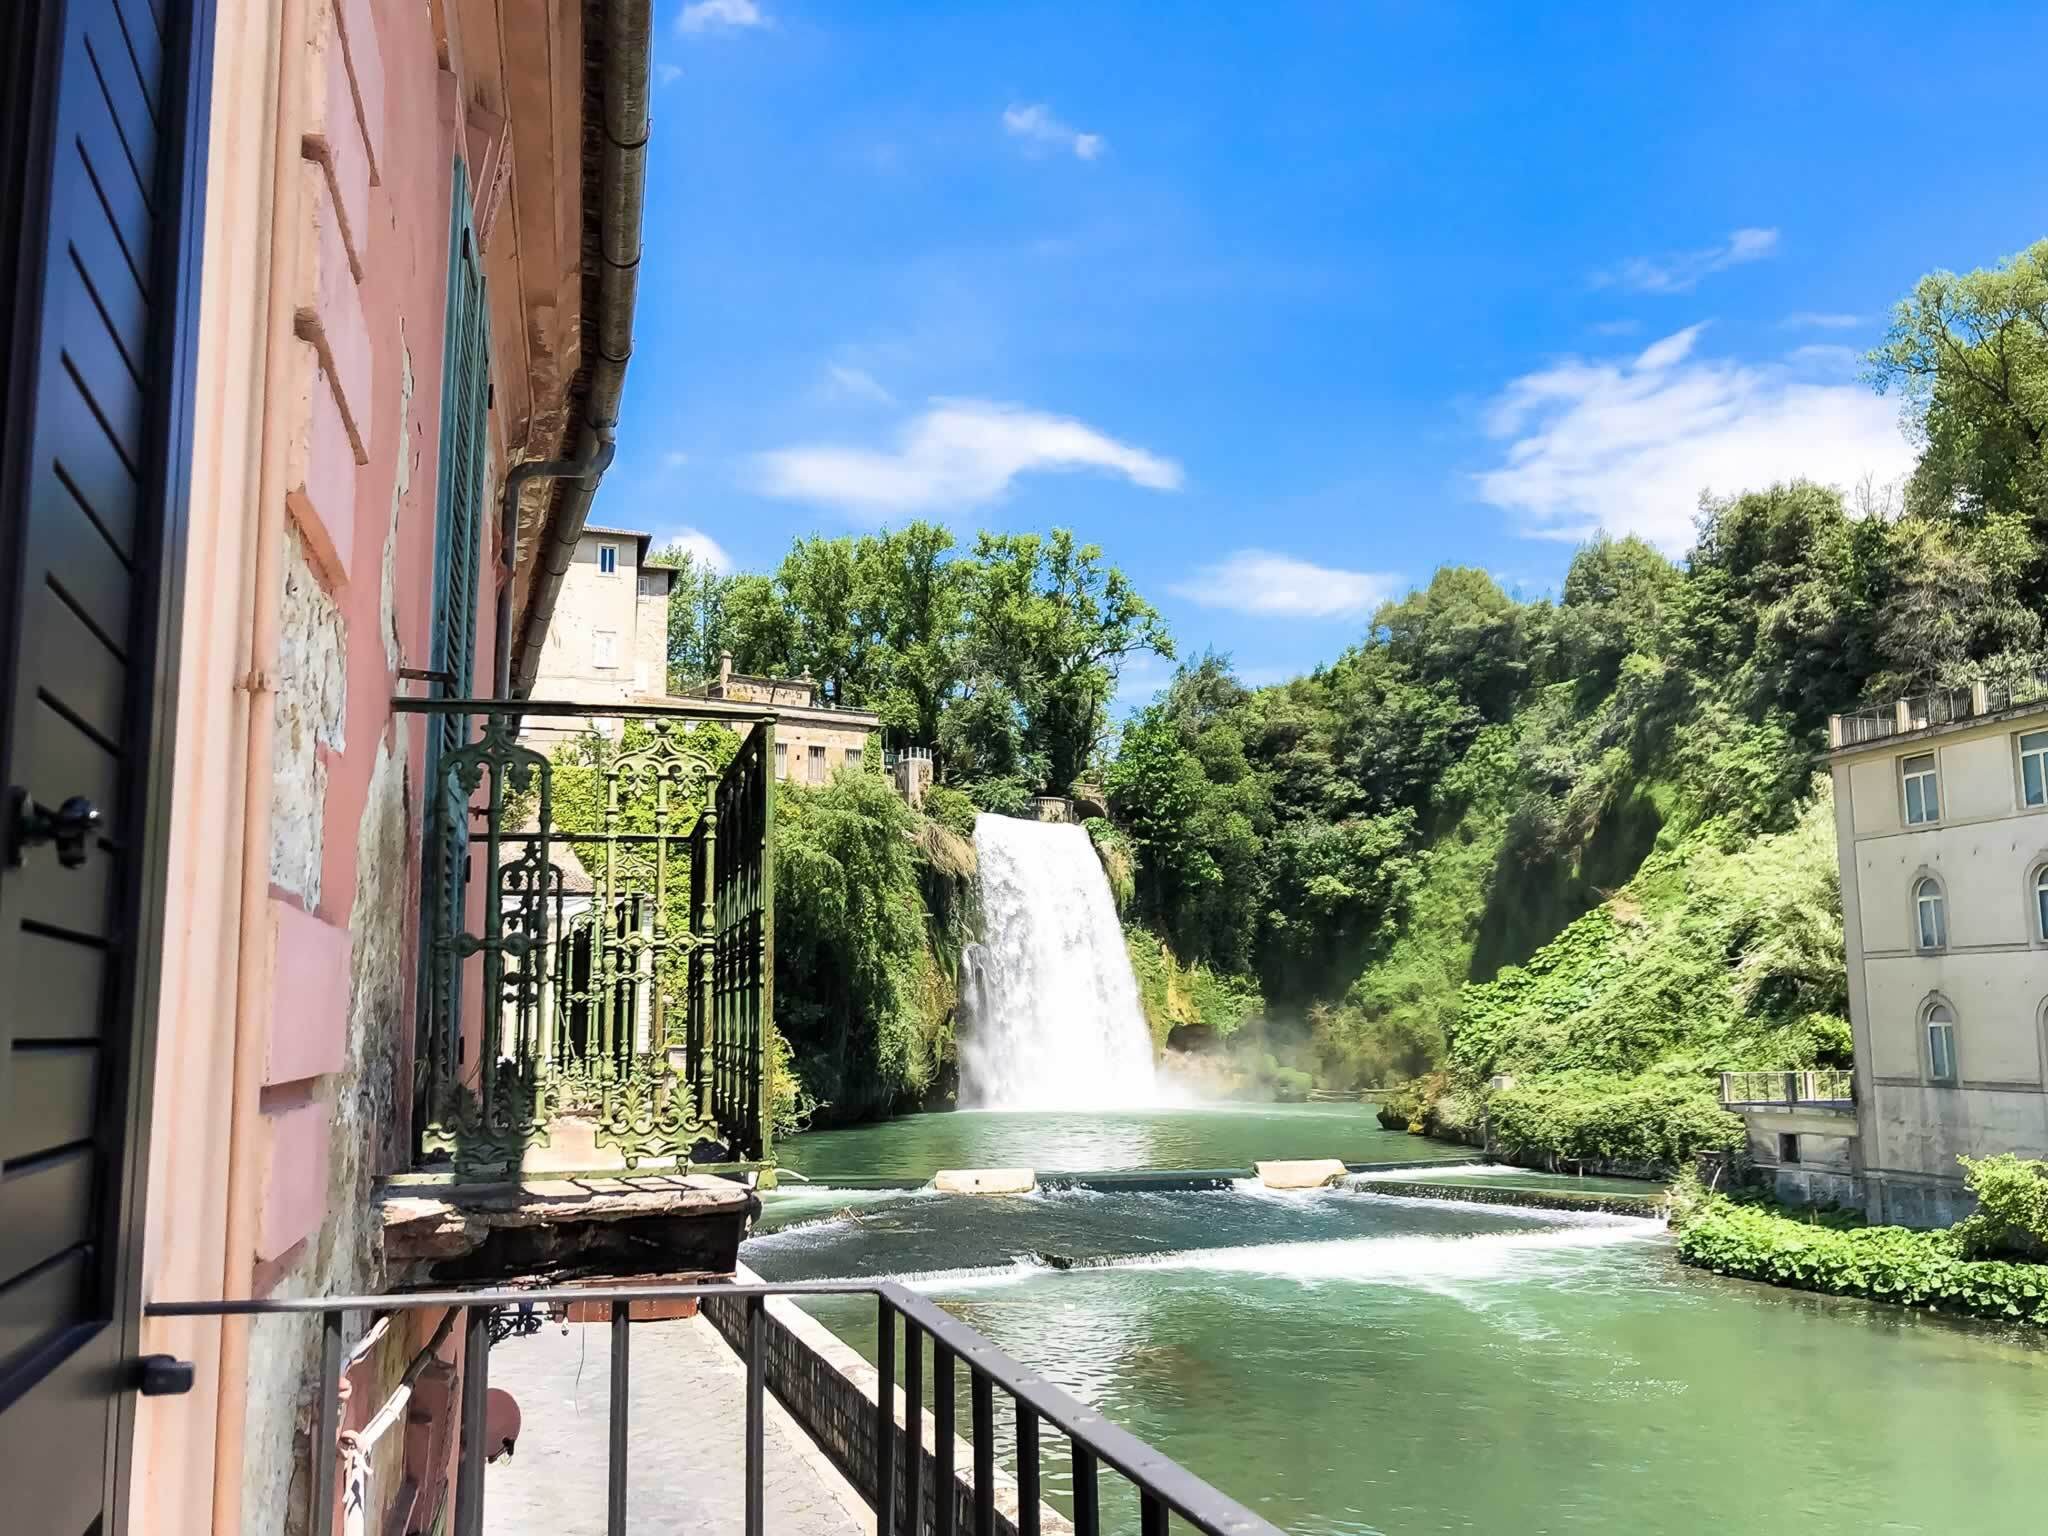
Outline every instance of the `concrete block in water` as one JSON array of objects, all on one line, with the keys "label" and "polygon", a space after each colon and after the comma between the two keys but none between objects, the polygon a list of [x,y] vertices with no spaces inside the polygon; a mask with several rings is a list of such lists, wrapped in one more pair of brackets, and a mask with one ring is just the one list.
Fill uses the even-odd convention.
[{"label": "concrete block in water", "polygon": [[1325,1187],[1346,1178],[1348,1171],[1344,1163],[1337,1159],[1259,1161],[1254,1165],[1260,1182],[1267,1188],[1279,1190],[1299,1190]]},{"label": "concrete block in water", "polygon": [[1037,1185],[1035,1170],[1027,1168],[942,1170],[934,1175],[931,1187],[939,1192],[955,1194],[1025,1194],[1033,1192]]}]

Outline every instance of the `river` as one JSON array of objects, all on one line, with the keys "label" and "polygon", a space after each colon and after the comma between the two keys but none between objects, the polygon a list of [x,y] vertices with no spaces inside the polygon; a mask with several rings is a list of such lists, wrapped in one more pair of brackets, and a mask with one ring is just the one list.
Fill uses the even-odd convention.
[{"label": "river", "polygon": [[[1728,1531],[1957,1533],[2038,1529],[2048,1480],[2048,1354],[2038,1340],[1878,1307],[1717,1279],[1681,1267],[1655,1223],[1405,1199],[1356,1188],[1282,1196],[1242,1186],[1204,1192],[1117,1194],[1072,1190],[998,1199],[811,1188],[776,1194],[742,1257],[769,1278],[901,1274],[1024,1361],[1291,1532],[1399,1536],[1462,1530],[1697,1536]],[[1088,1117],[1081,1128],[1041,1119],[1045,1140],[1025,1144],[1024,1116],[935,1115],[795,1142],[791,1156],[843,1174],[931,1170],[934,1149],[953,1163],[1111,1166],[1115,1146],[1171,1147],[1185,1166],[1238,1166],[1271,1155],[1378,1156],[1385,1133],[1343,1105],[1320,1127],[1314,1106],[1184,1123],[1169,1117]],[[816,1313],[859,1349],[873,1350],[873,1307],[822,1301]],[[1335,1131],[1344,1145],[1272,1144],[1272,1136]],[[1424,1143],[1396,1136],[1385,1156],[1421,1159]],[[1064,1483],[1049,1475],[1047,1497],[1064,1504]],[[1016,1158],[971,1156],[1017,1146]]]}]

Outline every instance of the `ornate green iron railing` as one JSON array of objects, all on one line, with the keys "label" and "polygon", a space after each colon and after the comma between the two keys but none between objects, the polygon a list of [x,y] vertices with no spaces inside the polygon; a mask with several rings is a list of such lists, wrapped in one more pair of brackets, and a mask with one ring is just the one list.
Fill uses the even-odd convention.
[{"label": "ornate green iron railing", "polygon": [[[766,1080],[772,999],[773,716],[738,719],[685,706],[581,706],[400,699],[400,706],[441,716],[442,738],[427,799],[426,867],[447,885],[423,902],[421,941],[427,964],[413,1086],[417,1151],[422,1167],[444,1166],[461,1177],[768,1162],[771,1152]],[[555,727],[556,757],[519,735],[523,724]],[[699,728],[706,719],[748,732],[728,761],[729,735]],[[620,726],[623,731],[560,735],[561,725]]]}]

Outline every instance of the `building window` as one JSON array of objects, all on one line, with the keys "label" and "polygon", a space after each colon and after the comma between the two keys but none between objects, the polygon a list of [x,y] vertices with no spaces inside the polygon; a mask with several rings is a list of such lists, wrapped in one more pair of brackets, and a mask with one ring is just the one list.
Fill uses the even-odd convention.
[{"label": "building window", "polygon": [[1780,1133],[1777,1138],[1778,1146],[1778,1161],[1782,1164],[1798,1164],[1801,1160],[1798,1134],[1793,1133]]},{"label": "building window", "polygon": [[2048,863],[2036,870],[2033,883],[2034,913],[2036,937],[2044,942],[2048,942]]},{"label": "building window", "polygon": [[2048,730],[2023,734],[2018,739],[2021,792],[2023,805],[2036,808],[2048,806]]},{"label": "building window", "polygon": [[844,756],[845,766],[851,770],[858,771],[862,768],[864,757],[864,748],[848,748]]},{"label": "building window", "polygon": [[1928,1041],[1930,1076],[1934,1082],[1953,1085],[1957,1079],[1957,1066],[1953,1011],[1946,1003],[1937,1001],[1929,1004],[1925,1012],[1925,1019]]},{"label": "building window", "polygon": [[606,543],[598,545],[598,559],[600,575],[616,575],[618,546]]},{"label": "building window", "polygon": [[618,635],[616,631],[606,630],[593,631],[593,665],[599,668],[614,668],[618,665],[617,652]]},{"label": "building window", "polygon": [[783,742],[777,742],[774,746],[774,772],[777,780],[785,780],[787,776],[787,744]]},{"label": "building window", "polygon": [[1905,800],[1905,821],[1910,825],[1933,823],[1939,818],[1939,796],[1935,756],[1930,753],[1904,758],[1901,763]]},{"label": "building window", "polygon": [[1917,930],[1917,947],[1923,950],[1937,950],[1945,948],[1947,940],[1944,893],[1939,882],[1930,875],[1917,880],[1914,890]]},{"label": "building window", "polygon": [[808,748],[809,782],[815,785],[820,785],[826,782],[826,748],[821,745],[812,745]]}]

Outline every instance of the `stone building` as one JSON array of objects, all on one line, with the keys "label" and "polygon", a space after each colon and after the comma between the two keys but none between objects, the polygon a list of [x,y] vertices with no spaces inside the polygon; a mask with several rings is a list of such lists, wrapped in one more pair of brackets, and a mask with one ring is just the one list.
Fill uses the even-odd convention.
[{"label": "stone building", "polygon": [[1786,1193],[1863,1206],[1873,1220],[1925,1227],[1950,1223],[1969,1208],[1958,1156],[2048,1156],[2048,677],[1915,696],[1877,710],[1831,719],[1828,761],[1834,788],[1855,1066],[1852,1096],[1843,1073],[1728,1073],[1723,1096],[1750,1122],[1752,1152]]},{"label": "stone building", "polygon": [[[649,533],[586,525],[563,574],[553,619],[541,651],[532,692],[534,698],[595,704],[620,703],[667,693],[667,622],[669,597],[676,573],[673,568],[649,562]],[[579,727],[545,717],[530,717],[523,725],[522,736],[540,746],[553,745]]]},{"label": "stone building", "polygon": [[865,765],[871,736],[880,729],[880,718],[872,712],[820,702],[818,686],[809,675],[794,679],[747,675],[734,672],[731,652],[722,653],[718,678],[687,693],[687,697],[742,710],[771,709],[776,719],[773,771],[776,779],[811,785],[824,784],[840,767],[859,768]]}]

